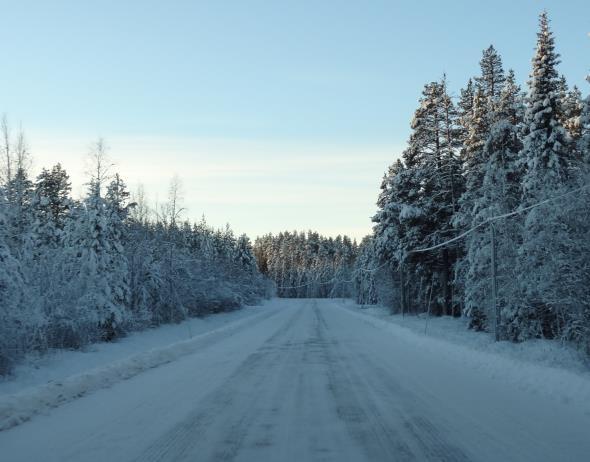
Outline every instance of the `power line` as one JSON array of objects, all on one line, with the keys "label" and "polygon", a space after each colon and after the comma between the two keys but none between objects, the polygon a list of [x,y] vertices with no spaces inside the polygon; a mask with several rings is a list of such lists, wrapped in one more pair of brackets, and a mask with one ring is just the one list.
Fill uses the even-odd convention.
[{"label": "power line", "polygon": [[407,252],[407,254],[428,252],[448,245],[465,237],[479,228],[498,220],[521,214],[525,212],[540,206],[582,191],[590,187],[590,184],[588,184],[570,191],[561,195],[550,198],[529,206],[521,208],[511,212],[489,218],[480,223],[459,235],[453,238],[430,247],[411,250]]},{"label": "power line", "polygon": [[[417,253],[423,253],[447,246],[452,243],[462,239],[481,227],[485,226],[499,220],[522,214],[522,213],[582,191],[586,189],[590,188],[590,183],[563,194],[539,202],[507,213],[491,217],[476,225],[468,230],[453,238],[433,246],[408,251],[406,255]],[[350,283],[354,282],[354,277],[362,272],[371,273],[375,272],[389,264],[391,261],[386,261],[379,266],[371,268],[360,268],[356,269],[352,272],[353,278],[349,280],[342,281],[335,278],[326,281],[312,282],[294,286],[282,286],[276,288],[279,290],[284,290],[304,288],[313,285],[326,285],[334,283]]]}]

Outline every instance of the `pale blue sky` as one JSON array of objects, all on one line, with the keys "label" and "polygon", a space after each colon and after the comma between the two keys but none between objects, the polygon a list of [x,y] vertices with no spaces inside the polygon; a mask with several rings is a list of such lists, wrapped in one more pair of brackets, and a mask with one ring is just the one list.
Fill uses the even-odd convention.
[{"label": "pale blue sky", "polygon": [[586,1],[349,1],[19,1],[2,1],[0,110],[25,128],[38,168],[62,161],[80,185],[84,156],[91,141],[104,135],[118,166],[131,187],[142,181],[152,200],[163,200],[169,179],[175,172],[183,179],[188,218],[198,218],[203,212],[215,226],[230,222],[237,231],[255,235],[283,229],[312,228],[329,234],[346,233],[359,237],[369,232],[381,174],[402,149],[409,132],[409,123],[423,84],[446,74],[455,93],[477,69],[482,49],[493,43],[502,55],[506,67],[514,68],[521,83],[526,81],[535,44],[538,12],[547,7],[562,60],[560,71],[587,93],[584,77],[590,70],[590,2]]}]

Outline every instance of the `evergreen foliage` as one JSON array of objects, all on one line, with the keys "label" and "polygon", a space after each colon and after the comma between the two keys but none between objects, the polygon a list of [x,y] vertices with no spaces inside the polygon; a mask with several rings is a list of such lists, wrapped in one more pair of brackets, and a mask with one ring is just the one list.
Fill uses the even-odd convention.
[{"label": "evergreen foliage", "polygon": [[[357,300],[362,303],[390,303],[395,311],[427,311],[433,314],[461,314],[469,318],[471,329],[493,331],[498,320],[498,338],[519,341],[534,338],[572,340],[590,352],[590,271],[589,171],[590,161],[590,97],[583,98],[578,88],[569,89],[566,80],[557,73],[559,60],[546,12],[540,15],[537,43],[526,97],[521,91],[512,71],[504,72],[501,58],[492,45],[484,51],[480,62],[481,74],[471,79],[460,93],[456,111],[446,94],[445,81],[426,84],[411,125],[412,133],[401,160],[396,160],[384,177],[377,203],[373,236],[362,242],[356,276]],[[495,234],[495,259],[497,297],[492,297],[492,217]],[[388,272],[388,282],[378,281],[380,271],[364,273],[363,268],[384,264]],[[424,252],[413,252],[450,240],[456,236],[461,237],[448,245]],[[389,295],[380,294],[379,286],[394,285]],[[452,271],[453,279],[444,277]]]},{"label": "evergreen foliage", "polygon": [[[143,198],[130,202],[130,195],[123,180],[116,173],[110,180],[103,167],[94,170],[86,196],[81,202],[74,201],[70,195],[71,188],[68,175],[59,163],[50,169],[43,169],[34,183],[28,179],[28,172],[15,161],[11,163],[11,176],[0,188],[0,375],[8,373],[17,361],[29,353],[42,353],[53,348],[81,348],[92,342],[113,340],[131,331],[168,322],[178,322],[188,317],[235,309],[270,295],[271,284],[257,269],[251,243],[246,236],[235,237],[229,227],[221,231],[214,230],[203,220],[198,224],[178,223],[179,209],[175,211],[175,220],[152,219]],[[101,141],[100,152],[104,155],[104,145]],[[134,210],[142,206],[141,214]]]},{"label": "evergreen foliage", "polygon": [[346,236],[338,236],[334,238],[321,236],[316,232],[308,231],[308,233],[298,232],[283,232],[275,236],[269,234],[255,240],[254,250],[260,271],[274,281],[277,287],[277,293],[278,297],[295,298],[334,298],[351,297],[353,293],[353,268],[358,250],[357,243]]}]

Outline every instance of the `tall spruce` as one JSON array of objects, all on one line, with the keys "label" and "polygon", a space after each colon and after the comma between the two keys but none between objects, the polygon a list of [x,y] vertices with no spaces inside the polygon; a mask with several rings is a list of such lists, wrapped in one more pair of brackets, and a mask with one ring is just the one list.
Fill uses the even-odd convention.
[{"label": "tall spruce", "polygon": [[523,190],[525,203],[529,203],[542,200],[553,193],[570,177],[573,159],[572,153],[567,150],[568,142],[566,133],[558,118],[563,104],[560,99],[560,80],[558,75],[557,66],[560,62],[559,55],[555,50],[554,38],[549,26],[549,19],[545,11],[540,16],[536,50],[533,60],[524,122],[526,133],[524,141],[523,159],[526,163],[526,173],[523,179]]},{"label": "tall spruce", "polygon": [[[481,223],[491,218],[514,211],[518,206],[520,199],[520,182],[522,175],[519,162],[519,155],[522,149],[522,143],[519,136],[521,129],[523,110],[521,90],[515,82],[514,75],[510,70],[500,95],[494,116],[495,122],[491,125],[488,137],[483,148],[483,155],[485,159],[483,181],[476,201],[474,223]],[[477,239],[477,245],[470,254],[468,281],[466,288],[466,306],[477,307],[471,322],[473,327],[480,328],[488,327],[488,321],[495,315],[492,300],[491,238],[489,226],[475,232],[472,239]],[[514,293],[513,282],[519,279],[515,272],[517,252],[521,229],[519,217],[492,223],[495,228],[497,271],[501,276],[498,280],[498,301],[503,319],[512,317],[511,311]]]},{"label": "tall spruce", "polygon": [[[577,166],[574,152],[570,147],[569,138],[559,119],[562,102],[560,98],[560,81],[557,69],[559,61],[547,15],[544,11],[540,16],[536,52],[533,59],[524,123],[525,135],[521,157],[526,166],[522,182],[522,205],[532,205],[559,196],[572,187]],[[563,289],[570,287],[568,254],[573,250],[572,231],[568,226],[563,203],[553,202],[528,210],[524,217],[522,240],[519,252],[519,269],[522,275],[520,289],[519,303],[507,328],[509,336],[514,339],[524,339],[532,337],[542,337],[553,338],[561,334],[564,322]]]}]

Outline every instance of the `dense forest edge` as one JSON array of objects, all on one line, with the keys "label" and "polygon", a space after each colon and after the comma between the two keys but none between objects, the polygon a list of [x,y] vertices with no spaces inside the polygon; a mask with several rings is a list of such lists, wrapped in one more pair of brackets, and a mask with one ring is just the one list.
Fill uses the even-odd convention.
[{"label": "dense forest edge", "polygon": [[491,45],[482,52],[480,75],[470,78],[457,97],[449,93],[446,76],[425,85],[411,124],[412,131],[403,155],[392,164],[382,179],[372,233],[359,243],[346,236],[325,237],[315,232],[286,232],[258,237],[253,244],[247,236],[235,236],[230,227],[215,230],[203,220],[195,224],[182,219],[179,179],[172,179],[168,201],[156,209],[148,205],[141,187],[131,195],[120,175],[112,172],[107,147],[102,139],[92,145],[86,193],[82,199],[72,198],[70,177],[59,163],[32,178],[29,147],[22,131],[14,136],[6,116],[1,123],[0,250],[0,375],[5,375],[28,354],[42,354],[53,349],[79,349],[96,341],[111,341],[133,331],[252,304],[275,294],[282,297],[351,297],[361,304],[384,304],[396,312],[467,317],[471,329],[494,333],[498,339],[518,342],[539,337],[569,342],[590,355],[590,99],[558,73],[559,58],[547,14],[542,12],[527,92],[522,90],[513,71],[504,69],[499,52]]},{"label": "dense forest edge", "polygon": [[537,41],[527,92],[522,91],[512,70],[505,71],[500,54],[492,45],[484,50],[480,62],[481,74],[470,78],[456,99],[449,92],[446,77],[425,85],[411,124],[411,134],[402,156],[391,165],[382,179],[372,235],[349,247],[350,239],[339,237],[337,243],[309,234],[284,233],[259,239],[254,246],[263,272],[275,280],[283,296],[345,296],[352,292],[360,304],[383,304],[396,313],[425,313],[468,318],[470,329],[495,333],[496,339],[518,342],[538,338],[566,341],[590,354],[590,95],[583,98],[580,90],[558,74],[559,57],[547,14],[540,14]]},{"label": "dense forest edge", "polygon": [[273,284],[258,271],[251,243],[247,235],[235,236],[230,226],[216,231],[203,220],[196,224],[181,220],[180,181],[175,177],[171,182],[168,200],[156,210],[148,206],[142,187],[132,197],[119,174],[110,175],[107,148],[103,140],[96,141],[90,152],[92,169],[89,175],[86,194],[80,201],[71,198],[71,184],[67,172],[58,164],[41,172],[33,182],[28,176],[30,155],[22,132],[13,140],[6,117],[2,124],[4,160],[4,182],[1,189],[0,230],[0,376],[9,373],[14,364],[30,353],[41,354],[53,349],[78,349],[96,341],[111,341],[133,331],[181,321],[189,317],[236,309],[245,304],[253,304],[273,294]]}]

